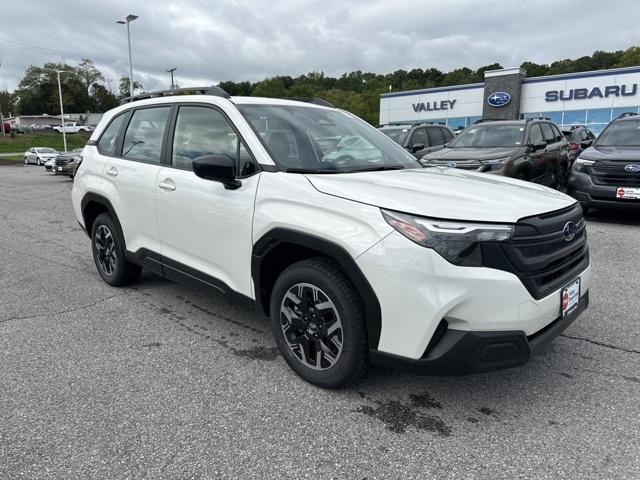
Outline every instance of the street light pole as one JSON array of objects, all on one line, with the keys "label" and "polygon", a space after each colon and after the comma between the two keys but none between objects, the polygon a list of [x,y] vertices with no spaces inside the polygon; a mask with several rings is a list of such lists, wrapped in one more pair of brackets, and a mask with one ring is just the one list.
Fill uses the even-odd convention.
[{"label": "street light pole", "polygon": [[167,70],[165,71],[168,73],[170,73],[171,77],[171,89],[173,89],[175,88],[174,77],[174,71],[177,70],[177,67],[174,67]]},{"label": "street light pole", "polygon": [[60,108],[61,118],[61,131],[63,138],[64,152],[67,152],[66,131],[64,117],[63,101],[60,75],[63,73],[71,73],[64,70],[46,68],[45,70],[56,72],[57,76],[58,88]]},{"label": "street light pole", "polygon": [[126,24],[127,30],[128,45],[129,63],[129,68],[130,72],[129,79],[130,93],[128,94],[132,97],[134,93],[133,80],[132,55],[131,45],[130,24],[129,23],[140,17],[130,14],[124,20],[120,20],[115,23],[120,24]]},{"label": "street light pole", "polygon": [[60,107],[61,115],[62,130],[64,149],[65,154],[67,151],[66,133],[64,117],[63,103],[60,74],[61,76],[61,70],[56,70],[57,76],[59,96]]}]

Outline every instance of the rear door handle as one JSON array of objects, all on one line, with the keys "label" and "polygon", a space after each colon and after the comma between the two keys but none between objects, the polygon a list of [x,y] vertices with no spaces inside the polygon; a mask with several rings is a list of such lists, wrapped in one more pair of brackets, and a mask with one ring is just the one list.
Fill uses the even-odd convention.
[{"label": "rear door handle", "polygon": [[158,187],[164,190],[170,191],[174,191],[176,190],[176,186],[172,179],[168,179],[163,180],[165,181],[159,182]]},{"label": "rear door handle", "polygon": [[116,167],[112,166],[108,168],[105,173],[113,177],[117,176],[118,175],[118,171]]}]

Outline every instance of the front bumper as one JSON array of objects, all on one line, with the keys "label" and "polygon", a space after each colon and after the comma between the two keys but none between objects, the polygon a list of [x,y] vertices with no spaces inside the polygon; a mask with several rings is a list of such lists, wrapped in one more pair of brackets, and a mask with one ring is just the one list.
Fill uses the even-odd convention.
[{"label": "front bumper", "polygon": [[[369,281],[380,303],[382,317],[380,337],[377,347],[371,351],[371,358],[375,363],[400,364],[407,368],[435,374],[458,374],[497,369],[520,365],[526,362],[532,350],[542,341],[537,338],[551,338],[563,330],[550,329],[550,325],[568,325],[568,320],[558,321],[560,313],[561,287],[540,299],[533,298],[520,279],[514,273],[485,267],[459,267],[448,262],[433,250],[416,245],[398,233],[393,232],[357,258],[358,265]],[[591,266],[578,273],[581,281],[579,314],[588,304],[588,292],[591,279]],[[516,351],[497,363],[482,353],[487,346],[504,343],[505,336],[510,347],[491,347],[492,352]],[[443,320],[448,325],[444,335],[438,340],[438,330]]]},{"label": "front bumper", "polygon": [[412,359],[374,350],[370,352],[370,359],[374,363],[422,375],[445,376],[455,376],[487,372],[522,366],[528,361],[531,355],[550,342],[569,326],[588,306],[589,296],[587,291],[581,298],[577,308],[571,315],[564,318],[560,316],[540,331],[530,336],[521,331],[472,331],[448,330],[432,349],[420,359]]},{"label": "front bumper", "polygon": [[[631,209],[640,209],[640,200],[636,200],[620,199],[616,198],[617,186],[606,186],[594,184],[590,176],[585,173],[572,171],[571,175],[568,182],[568,188],[567,193],[580,202],[583,207],[606,208]],[[621,188],[625,185],[619,185]]]}]

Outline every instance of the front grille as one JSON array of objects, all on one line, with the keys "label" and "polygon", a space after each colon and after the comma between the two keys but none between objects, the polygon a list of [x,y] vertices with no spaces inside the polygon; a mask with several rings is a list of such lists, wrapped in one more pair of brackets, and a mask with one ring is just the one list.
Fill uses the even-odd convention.
[{"label": "front grille", "polygon": [[630,163],[640,164],[640,162],[616,161],[611,161],[607,162],[599,162],[589,167],[588,171],[595,185],[621,187],[640,187],[640,172],[632,173],[626,171],[624,167]]},{"label": "front grille", "polygon": [[432,160],[426,165],[431,166],[440,166],[444,167],[451,166],[455,163],[455,168],[466,170],[476,170],[483,165],[477,160],[442,160],[434,161]]},{"label": "front grille", "polygon": [[[511,272],[518,276],[532,296],[536,299],[542,298],[563,286],[581,273],[589,265],[589,254],[586,229],[581,207],[577,204],[564,210],[522,219],[516,224],[512,241],[507,244],[487,244],[483,246],[483,257],[485,266]],[[565,241],[564,228],[568,222],[573,222],[576,227],[575,237],[570,241]]]}]

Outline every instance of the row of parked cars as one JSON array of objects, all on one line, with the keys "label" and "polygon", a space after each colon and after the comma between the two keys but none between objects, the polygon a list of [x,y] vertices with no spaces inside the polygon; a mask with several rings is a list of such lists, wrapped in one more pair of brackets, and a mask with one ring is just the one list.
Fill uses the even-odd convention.
[{"label": "row of parked cars", "polygon": [[77,170],[82,160],[82,147],[68,152],[61,153],[52,148],[46,147],[32,147],[27,150],[24,155],[24,161],[25,165],[33,164],[40,166],[44,166],[46,170],[56,175],[65,175],[74,178]]},{"label": "row of parked cars", "polygon": [[625,113],[612,121],[604,130],[599,138],[584,125],[558,126],[545,117],[510,121],[481,121],[459,132],[454,132],[444,125],[425,123],[410,125],[383,125],[380,130],[412,154],[425,166],[441,166],[489,173],[534,182],[566,192],[581,202],[584,210],[594,207],[640,207],[640,116],[634,113]]}]

